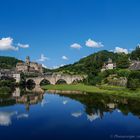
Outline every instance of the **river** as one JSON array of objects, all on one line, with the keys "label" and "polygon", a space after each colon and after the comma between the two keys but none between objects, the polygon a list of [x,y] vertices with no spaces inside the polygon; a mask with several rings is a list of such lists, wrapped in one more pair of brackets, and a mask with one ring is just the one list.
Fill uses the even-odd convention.
[{"label": "river", "polygon": [[52,140],[70,140],[75,139],[80,140],[115,139],[140,139],[140,101],[136,99],[123,98],[104,95],[99,93],[95,94],[90,94],[86,93],[82,94],[77,92],[76,94],[72,93],[64,93],[66,92],[58,93],[49,92],[41,93],[27,93],[21,94],[18,88],[12,95],[12,96],[0,99],[0,140],[32,140],[37,140],[41,139]]}]

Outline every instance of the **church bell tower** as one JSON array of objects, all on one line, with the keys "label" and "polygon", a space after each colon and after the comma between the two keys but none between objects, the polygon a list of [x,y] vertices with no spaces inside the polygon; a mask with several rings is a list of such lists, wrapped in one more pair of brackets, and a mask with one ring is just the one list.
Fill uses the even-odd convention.
[{"label": "church bell tower", "polygon": [[28,66],[30,63],[30,57],[28,55],[26,58],[26,61],[25,61]]}]

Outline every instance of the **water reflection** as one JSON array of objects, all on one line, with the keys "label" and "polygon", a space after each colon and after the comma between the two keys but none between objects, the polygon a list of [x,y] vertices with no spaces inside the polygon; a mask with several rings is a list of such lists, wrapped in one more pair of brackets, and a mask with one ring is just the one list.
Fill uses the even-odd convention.
[{"label": "water reflection", "polygon": [[63,103],[65,105],[69,102],[66,100],[64,100]]},{"label": "water reflection", "polygon": [[[116,110],[123,113],[123,115],[128,115],[130,113],[137,116],[138,117],[140,117],[140,100],[135,98],[126,98],[114,96],[102,94],[96,93],[98,94],[92,94],[88,93],[83,95],[79,94],[66,94],[60,93],[59,96],[68,97],[76,101],[78,101],[82,104],[84,105],[84,111],[87,115],[87,119],[91,121],[96,120],[94,119],[101,118],[101,120],[104,116],[104,113],[107,112],[111,113],[112,112],[115,110]],[[78,117],[82,115],[82,113],[80,112],[74,112],[72,116]]]},{"label": "water reflection", "polygon": [[22,138],[24,139],[59,139],[63,140],[68,139],[78,139],[82,140],[89,139],[106,139],[110,138],[110,134],[139,134],[140,124],[139,118],[140,116],[140,99],[125,98],[114,96],[110,96],[103,94],[90,94],[86,93],[82,94],[77,92],[76,94],[68,92],[55,93],[31,92],[31,90],[21,89],[17,88],[10,97],[4,98],[0,98],[0,138],[5,140],[12,139],[17,140]]},{"label": "water reflection", "polygon": [[[32,89],[32,92],[26,89],[22,90],[24,89],[16,88],[11,97],[0,99],[0,106],[7,106],[17,104],[21,104],[25,106],[26,111],[29,111],[31,105],[40,103],[41,108],[42,107],[46,107],[49,102],[48,98],[55,99],[54,104],[58,102],[59,100],[63,99],[61,103],[61,104],[65,105],[68,104],[68,108],[71,104],[70,101],[74,101],[79,102],[82,106],[83,104],[83,111],[82,109],[75,111],[70,112],[69,115],[74,118],[78,118],[83,117],[86,113],[86,119],[91,122],[95,121],[95,120],[104,118],[106,112],[110,113],[114,111],[114,110],[118,112],[119,113],[123,113],[123,115],[128,115],[128,113],[131,113],[139,118],[140,116],[140,102],[138,99],[126,98],[119,97],[115,96],[110,96],[102,94],[90,94],[86,93],[82,94],[77,92],[76,94],[73,93],[71,94],[67,92],[65,94],[64,92],[58,93],[48,93],[44,94],[41,88],[41,90],[36,88],[37,89]],[[28,113],[21,112],[23,113],[18,113],[18,111],[14,111],[12,112],[0,112],[0,125],[7,126],[11,124],[11,119],[14,115],[18,119],[26,118],[30,117]],[[36,90],[40,91],[42,92],[35,92]],[[76,108],[76,104],[74,107]],[[58,107],[57,104],[56,107]]]},{"label": "water reflection", "polygon": [[72,116],[77,118],[81,116],[83,113],[80,111],[76,112],[74,112],[71,114]]},{"label": "water reflection", "polygon": [[43,107],[50,102],[48,101],[47,101],[45,96],[47,95],[45,94],[44,93],[43,98],[41,102],[41,106]]},{"label": "water reflection", "polygon": [[17,119],[28,118],[29,116],[29,114],[23,113],[21,115],[20,113],[17,117]]},{"label": "water reflection", "polygon": [[87,121],[88,119],[91,123],[92,122],[97,119],[100,118],[101,118],[100,111],[99,114],[95,114],[97,113],[93,114],[87,115]]},{"label": "water reflection", "polygon": [[16,115],[18,113],[15,111],[13,112],[0,112],[0,125],[3,126],[8,126],[13,122],[11,120],[12,116]]},{"label": "water reflection", "polygon": [[4,111],[0,112],[0,126],[8,126],[12,124],[12,117],[16,118],[17,119],[21,119],[30,117],[29,116],[29,114],[25,113],[20,114],[16,111],[10,112],[9,112]]},{"label": "water reflection", "polygon": [[19,87],[15,88],[15,91],[11,94],[13,95],[6,98],[0,98],[0,106],[4,106],[18,104],[24,104],[26,108],[26,110],[29,110],[30,109],[30,105],[35,104],[36,104],[43,101],[43,95],[44,93],[42,89],[40,91],[40,88],[37,89],[37,87],[34,89],[30,90],[26,88],[27,89],[23,88],[25,89],[22,88],[21,90]]},{"label": "water reflection", "polygon": [[[131,98],[125,98],[114,96],[110,96],[102,94],[83,94],[83,95],[80,93],[72,94],[68,93],[61,92],[63,93],[56,93],[61,97],[67,97],[71,99],[79,102],[84,105],[85,111],[88,116],[87,117],[90,121],[91,119],[89,118],[101,118],[104,116],[104,112],[111,112],[116,109],[120,111],[125,115],[126,115],[130,112],[139,117],[140,117],[140,100]],[[39,103],[40,101],[41,105],[41,106],[45,106],[45,104],[49,103],[46,99],[45,97],[46,95],[40,88],[36,87],[36,89],[32,89],[32,93],[31,90],[16,88],[12,95],[13,96],[11,96],[7,98],[1,98],[0,101],[0,106],[4,106],[16,104],[24,104],[27,110],[29,110],[30,106],[30,105]],[[83,114],[79,111],[72,113],[72,116],[77,117],[81,116]],[[65,105],[69,102],[67,99],[66,99],[61,102]],[[34,92],[36,91],[42,91],[40,92]],[[46,93],[49,94],[53,94],[51,93]]]}]

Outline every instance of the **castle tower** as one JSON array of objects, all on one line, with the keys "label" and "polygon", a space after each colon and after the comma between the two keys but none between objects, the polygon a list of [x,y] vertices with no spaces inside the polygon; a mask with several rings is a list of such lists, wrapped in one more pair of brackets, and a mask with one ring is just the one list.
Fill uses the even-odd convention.
[{"label": "castle tower", "polygon": [[109,65],[111,62],[112,64],[112,59],[110,57],[108,60]]},{"label": "castle tower", "polygon": [[28,66],[30,63],[30,57],[28,55],[26,58],[26,61],[25,61]]}]

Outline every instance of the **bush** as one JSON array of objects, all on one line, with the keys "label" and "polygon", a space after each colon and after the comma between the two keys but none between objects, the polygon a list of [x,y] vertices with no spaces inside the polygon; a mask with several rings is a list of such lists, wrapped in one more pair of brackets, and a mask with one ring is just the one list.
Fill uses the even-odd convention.
[{"label": "bush", "polygon": [[0,86],[3,87],[8,87],[13,88],[15,85],[16,84],[15,81],[11,80],[0,80]]},{"label": "bush", "polygon": [[85,81],[86,83],[84,84],[93,85],[100,84],[103,78],[101,78],[103,77],[99,75],[89,74],[86,80]]},{"label": "bush", "polygon": [[134,90],[137,90],[135,89],[140,88],[140,71],[135,71],[131,72],[131,73],[128,77],[127,88]]},{"label": "bush", "polygon": [[8,87],[0,87],[0,96],[1,98],[5,97],[9,97],[11,93],[11,89]]},{"label": "bush", "polygon": [[131,72],[130,70],[126,69],[121,69],[117,71],[117,75],[120,77],[124,77],[128,78]]}]

